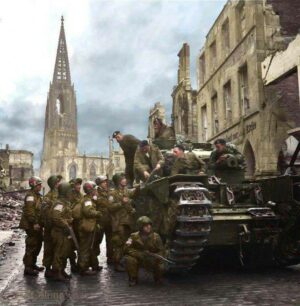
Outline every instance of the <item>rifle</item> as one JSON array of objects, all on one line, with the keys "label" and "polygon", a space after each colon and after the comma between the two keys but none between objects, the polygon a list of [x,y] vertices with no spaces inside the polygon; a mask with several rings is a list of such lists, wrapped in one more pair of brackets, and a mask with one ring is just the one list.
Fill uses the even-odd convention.
[{"label": "rifle", "polygon": [[176,263],[158,254],[147,251],[146,250],[145,254],[155,258],[161,260],[170,264],[176,264]]},{"label": "rifle", "polygon": [[79,251],[79,244],[73,229],[71,226],[67,225],[70,235],[72,239],[77,250]]}]

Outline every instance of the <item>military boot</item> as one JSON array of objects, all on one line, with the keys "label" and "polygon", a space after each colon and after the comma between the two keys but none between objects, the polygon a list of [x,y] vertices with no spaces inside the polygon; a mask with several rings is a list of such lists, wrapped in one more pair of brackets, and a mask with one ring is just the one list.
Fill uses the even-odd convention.
[{"label": "military boot", "polygon": [[93,271],[100,272],[103,268],[104,267],[99,265],[97,266],[92,268]]},{"label": "military boot", "polygon": [[40,267],[36,265],[35,266],[34,264],[33,269],[39,272],[42,272],[44,269],[44,267]]},{"label": "military boot", "polygon": [[46,268],[44,275],[45,278],[52,278],[56,275],[55,274],[51,268]]},{"label": "military boot", "polygon": [[129,286],[131,287],[136,286],[138,282],[137,279],[138,278],[129,278]]},{"label": "military boot", "polygon": [[66,278],[62,273],[62,271],[55,271],[55,274],[54,279],[57,281],[65,282],[70,280]]},{"label": "military boot", "polygon": [[82,276],[93,276],[97,274],[97,272],[92,270],[84,270],[86,271],[81,271],[80,274]]},{"label": "military boot", "polygon": [[35,271],[32,267],[25,267],[24,271],[24,275],[33,276],[38,276],[38,272],[39,273],[36,269]]},{"label": "military boot", "polygon": [[73,277],[69,274],[64,270],[63,269],[62,274],[66,279],[70,279]]}]

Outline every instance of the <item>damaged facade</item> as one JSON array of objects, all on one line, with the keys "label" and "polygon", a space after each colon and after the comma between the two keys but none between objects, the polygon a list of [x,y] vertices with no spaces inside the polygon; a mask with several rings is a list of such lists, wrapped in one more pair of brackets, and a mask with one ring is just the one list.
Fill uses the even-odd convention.
[{"label": "damaged facade", "polygon": [[5,149],[0,149],[0,155],[1,165],[4,171],[3,176],[0,187],[3,188],[15,189],[22,188],[28,188],[28,179],[34,174],[33,167],[33,153],[29,151],[25,150],[13,150],[9,148],[9,145],[6,145]]},{"label": "damaged facade", "polygon": [[300,1],[264,0],[247,1],[241,0],[233,0],[227,2],[222,11],[207,34],[205,43],[197,59],[197,90],[193,90],[191,83],[190,70],[190,52],[189,45],[185,42],[178,54],[179,60],[178,81],[171,94],[173,99],[172,116],[172,121],[176,134],[180,134],[195,142],[212,142],[221,137],[234,144],[245,156],[248,177],[263,177],[282,173],[296,144],[294,138],[288,138],[287,131],[300,125],[299,98],[299,40],[297,36],[300,26]]},{"label": "damaged facade", "polygon": [[155,135],[154,127],[153,122],[155,118],[157,118],[161,119],[164,124],[166,124],[166,122],[165,107],[159,102],[158,102],[154,104],[153,108],[151,108],[149,112],[148,123],[148,138],[150,139],[154,139]]},{"label": "damaged facade", "polygon": [[[77,111],[76,96],[74,86],[71,81],[71,76],[65,35],[63,18],[62,18],[54,72],[48,95],[45,117],[45,122],[43,151],[40,172],[40,176],[45,180],[52,174],[61,174],[67,181],[78,176],[86,180],[94,179],[100,175],[104,175],[108,173],[108,166],[114,163],[107,157],[96,155],[93,156],[79,153],[77,148],[78,142]],[[121,159],[122,152],[114,154],[115,159],[119,153]]]}]

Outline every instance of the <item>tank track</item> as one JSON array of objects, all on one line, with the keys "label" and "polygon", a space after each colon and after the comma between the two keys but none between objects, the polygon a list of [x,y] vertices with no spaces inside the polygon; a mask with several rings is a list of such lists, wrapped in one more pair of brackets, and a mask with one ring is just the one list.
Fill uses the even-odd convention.
[{"label": "tank track", "polygon": [[212,215],[211,217],[210,210],[212,204],[209,198],[208,190],[198,183],[192,182],[194,183],[183,182],[185,183],[175,183],[171,185],[175,188],[173,195],[176,200],[176,223],[171,240],[169,242],[168,259],[174,263],[168,265],[168,272],[175,273],[188,271],[197,263],[208,239],[211,229]]}]

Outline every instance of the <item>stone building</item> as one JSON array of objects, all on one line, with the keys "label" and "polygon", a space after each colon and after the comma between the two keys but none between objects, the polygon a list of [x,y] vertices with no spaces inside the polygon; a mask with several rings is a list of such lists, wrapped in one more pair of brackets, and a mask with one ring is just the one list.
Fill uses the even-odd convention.
[{"label": "stone building", "polygon": [[172,124],[174,128],[175,133],[183,136],[190,140],[195,141],[197,140],[197,106],[196,91],[192,89],[191,85],[190,70],[190,47],[186,42],[181,49],[178,54],[179,60],[177,83],[173,90],[172,95],[173,102],[172,109]]},{"label": "stone building", "polygon": [[[278,160],[284,140],[287,136],[286,131],[300,124],[298,116],[294,113],[299,111],[299,105],[296,67],[287,78],[276,84],[277,98],[271,81],[264,88],[264,79],[270,65],[265,62],[265,71],[263,71],[261,64],[267,56],[273,57],[276,52],[285,49],[290,41],[294,39],[300,26],[300,2],[296,1],[268,0],[246,1],[240,0],[231,0],[226,4],[207,35],[205,44],[198,58],[198,89],[197,94],[198,140],[212,142],[218,138],[223,138],[236,144],[238,148],[246,157],[248,176],[265,176],[277,174]],[[282,85],[283,91],[279,94],[277,89]],[[293,87],[293,92],[289,93],[289,86]],[[283,115],[283,106],[286,110]],[[279,61],[278,66],[282,65]]]},{"label": "stone building", "polygon": [[61,174],[65,180],[70,180],[71,178],[80,177],[86,180],[93,179],[97,176],[107,174],[107,168],[110,162],[109,157],[94,155],[79,154],[77,147],[78,143],[77,111],[76,96],[74,86],[71,80],[71,76],[64,27],[64,21],[62,17],[56,58],[53,77],[48,94],[45,118],[44,138],[42,159],[41,161],[40,176],[45,180],[52,174]]},{"label": "stone building", "polygon": [[0,149],[0,155],[1,165],[5,173],[0,187],[11,188],[13,189],[18,188],[28,188],[28,179],[34,174],[33,167],[33,153],[29,151],[25,150],[11,150],[7,144],[5,149]]},{"label": "stone building", "polygon": [[150,139],[154,139],[155,133],[153,124],[153,120],[156,118],[157,118],[161,119],[166,125],[166,121],[165,108],[160,102],[156,102],[153,107],[154,108],[151,108],[149,112],[148,123],[148,138]]}]

